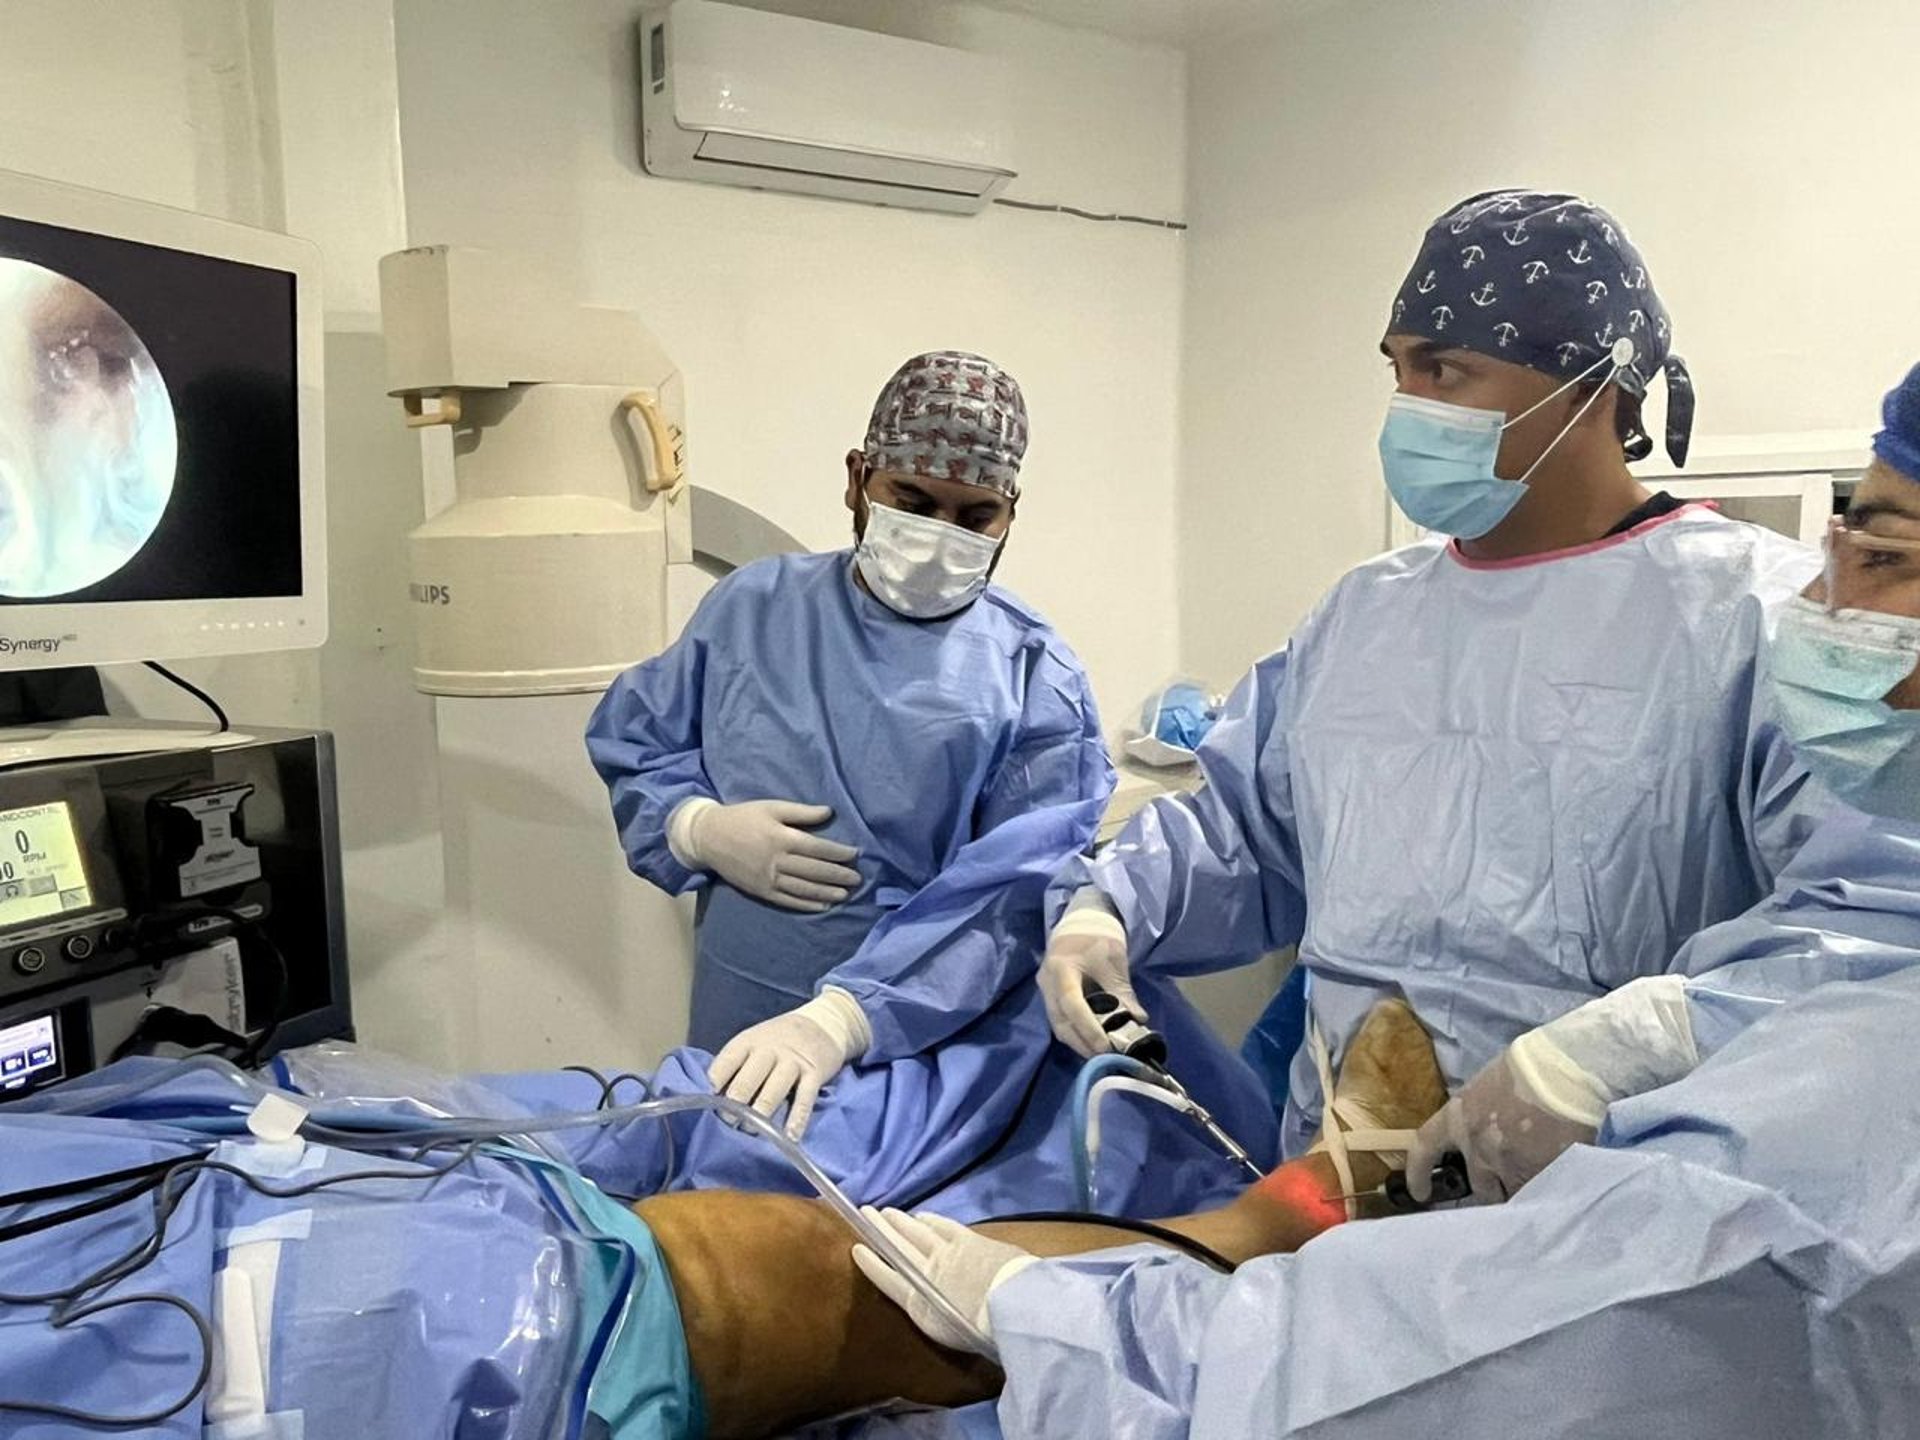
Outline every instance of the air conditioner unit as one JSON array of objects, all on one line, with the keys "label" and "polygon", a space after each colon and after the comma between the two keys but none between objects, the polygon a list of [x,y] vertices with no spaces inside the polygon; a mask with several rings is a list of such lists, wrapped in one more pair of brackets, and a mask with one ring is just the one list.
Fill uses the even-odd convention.
[{"label": "air conditioner unit", "polygon": [[975,213],[985,208],[1016,174],[1006,161],[1005,78],[994,60],[971,52],[705,0],[678,0],[643,14],[640,47],[644,168],[657,176],[810,194],[915,209]]}]

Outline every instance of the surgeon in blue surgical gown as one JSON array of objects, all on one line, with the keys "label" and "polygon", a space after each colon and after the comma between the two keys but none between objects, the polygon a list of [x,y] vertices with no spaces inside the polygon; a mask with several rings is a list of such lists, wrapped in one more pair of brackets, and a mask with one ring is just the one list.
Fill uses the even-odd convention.
[{"label": "surgeon in blue surgical gown", "polygon": [[[1754,1011],[1846,967],[1845,956],[1807,952],[1801,936],[1778,939],[1778,894],[1768,905],[1687,952],[1681,973],[1640,979],[1518,1038],[1423,1127],[1408,1159],[1411,1188],[1423,1200],[1434,1162],[1448,1150],[1464,1156],[1477,1194],[1490,1199],[1515,1192],[1571,1144],[1591,1140],[1609,1104],[1679,1078]],[[1782,610],[1769,650],[1770,696],[1799,755],[1829,789],[1863,812],[1902,821],[1920,820],[1920,366],[1886,397],[1871,464],[1828,533],[1826,573]],[[1798,893],[1799,909],[1818,896],[1823,907],[1893,908],[1886,897],[1915,883],[1912,869],[1868,864],[1867,854],[1835,847],[1852,822],[1833,821],[1794,875],[1837,877]],[[1743,951],[1727,937],[1775,937],[1763,955],[1715,967]]]},{"label": "surgeon in blue surgical gown", "polygon": [[858,544],[852,551],[774,557],[745,567],[716,586],[673,646],[616,680],[590,722],[587,739],[634,871],[669,891],[701,890],[690,1044],[715,1052],[714,1083],[769,1115],[789,1100],[789,1130],[803,1133],[817,1093],[852,1060],[880,1063],[944,1045],[1034,972],[1046,873],[1090,842],[1113,782],[1086,673],[1060,637],[1024,603],[990,582],[1014,521],[1028,428],[1024,397],[1011,375],[980,356],[938,351],[908,360],[879,394],[862,447],[848,454],[846,496]]},{"label": "surgeon in blue surgical gown", "polygon": [[1403,994],[1432,1035],[1450,1087],[1464,1083],[1519,1034],[1637,978],[1667,972],[1687,938],[1756,904],[1832,802],[1807,776],[1758,699],[1754,671],[1767,607],[1792,597],[1819,569],[1812,549],[1642,487],[1626,466],[1650,451],[1640,404],[1654,378],[1666,375],[1668,454],[1685,459],[1692,391],[1645,263],[1616,218],[1577,196],[1500,190],[1472,198],[1436,220],[1389,313],[1382,345],[1397,381],[1379,443],[1386,482],[1400,507],[1433,536],[1350,571],[1237,689],[1198,753],[1206,789],[1153,801],[1099,857],[1072,862],[1048,897],[1053,928],[1040,979],[1059,1037],[1087,1052],[1092,1046],[1084,983],[1123,993],[1139,976],[1220,970],[1297,943],[1312,1024],[1286,1081],[1283,1153],[1299,1155],[1319,1125],[1320,1089],[1311,1036],[1322,1036],[1334,1070],[1359,1019],[1383,996]]},{"label": "surgeon in blue surgical gown", "polygon": [[964,1422],[1018,1436],[1240,1437],[1253,1434],[1355,1440],[1413,1435],[1884,1437],[1920,1434],[1920,1109],[1920,903],[1912,879],[1920,870],[1920,366],[1889,399],[1873,466],[1830,536],[1828,573],[1788,610],[1765,652],[1763,691],[1818,777],[1852,804],[1834,809],[1752,912],[1699,933],[1676,958],[1671,996],[1649,1001],[1615,991],[1523,1037],[1487,1067],[1584,1078],[1604,1112],[1532,1177],[1511,1168],[1527,1149],[1488,1131],[1532,1132],[1550,1112],[1508,1109],[1524,1085],[1442,1111],[1424,1145],[1465,1143],[1478,1176],[1511,1201],[1334,1228],[1293,1255],[1266,1257],[1223,1277],[1175,1255],[1138,1249],[1032,1265],[986,1293],[1007,1387],[995,1418],[977,1409]]}]

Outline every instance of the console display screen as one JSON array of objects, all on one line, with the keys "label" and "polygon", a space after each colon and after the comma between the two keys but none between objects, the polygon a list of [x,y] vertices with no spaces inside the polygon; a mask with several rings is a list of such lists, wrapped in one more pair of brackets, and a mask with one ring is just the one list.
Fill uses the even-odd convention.
[{"label": "console display screen", "polygon": [[45,1014],[0,1030],[0,1092],[24,1088],[29,1084],[42,1084],[59,1077],[61,1066],[58,1038],[54,1017]]},{"label": "console display screen", "polygon": [[63,800],[0,812],[0,931],[68,911],[91,909],[93,898],[85,870],[71,807]]}]

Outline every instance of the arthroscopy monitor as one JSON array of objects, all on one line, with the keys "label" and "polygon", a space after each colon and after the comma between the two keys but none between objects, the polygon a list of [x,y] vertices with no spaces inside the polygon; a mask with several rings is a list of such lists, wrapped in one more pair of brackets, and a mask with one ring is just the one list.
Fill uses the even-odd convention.
[{"label": "arthroscopy monitor", "polygon": [[185,212],[0,171],[0,670],[277,650],[320,644],[326,635],[326,572],[321,418],[322,351],[318,253],[303,241]]}]

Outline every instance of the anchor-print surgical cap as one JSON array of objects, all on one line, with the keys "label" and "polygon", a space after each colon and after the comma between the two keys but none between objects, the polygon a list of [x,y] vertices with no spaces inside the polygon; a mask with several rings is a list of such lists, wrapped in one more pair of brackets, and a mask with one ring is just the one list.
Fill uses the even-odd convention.
[{"label": "anchor-print surgical cap", "polygon": [[[1564,381],[1597,366],[1623,337],[1633,342],[1633,357],[1615,372],[1611,382],[1640,399],[1656,374],[1665,371],[1669,389],[1666,448],[1676,464],[1684,463],[1694,408],[1690,376],[1671,348],[1671,318],[1651,284],[1644,261],[1621,224],[1604,210],[1577,196],[1502,189],[1477,195],[1444,214],[1429,228],[1415,263],[1393,302],[1387,334],[1416,336],[1534,369]],[[1629,460],[1650,454],[1653,442],[1637,429],[1625,444]]]}]

